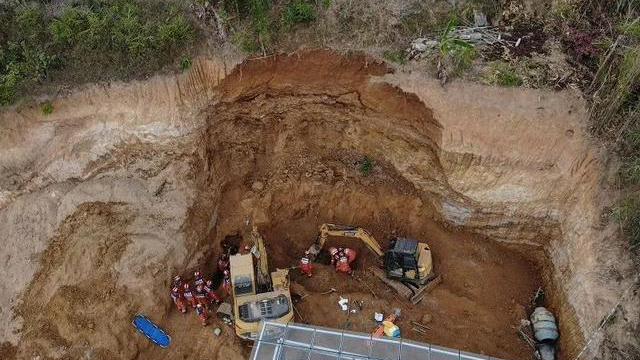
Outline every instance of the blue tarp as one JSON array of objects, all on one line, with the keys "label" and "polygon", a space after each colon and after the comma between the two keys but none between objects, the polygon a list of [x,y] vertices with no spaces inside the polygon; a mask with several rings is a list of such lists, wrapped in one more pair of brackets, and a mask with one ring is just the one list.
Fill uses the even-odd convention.
[{"label": "blue tarp", "polygon": [[171,339],[169,335],[162,329],[155,324],[148,318],[142,314],[138,314],[133,318],[132,324],[141,332],[152,341],[156,344],[162,347],[169,347]]}]

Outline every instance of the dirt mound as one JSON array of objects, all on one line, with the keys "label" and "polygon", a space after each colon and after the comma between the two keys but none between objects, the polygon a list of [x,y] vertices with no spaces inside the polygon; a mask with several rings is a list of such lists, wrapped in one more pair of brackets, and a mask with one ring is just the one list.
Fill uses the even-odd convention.
[{"label": "dirt mound", "polygon": [[[172,276],[199,268],[210,273],[222,239],[232,234],[247,235],[253,223],[265,234],[272,267],[292,267],[324,222],[352,223],[368,228],[384,246],[390,233],[424,239],[433,247],[436,270],[445,281],[417,307],[400,300],[365,270],[379,261],[360,244],[344,241],[360,253],[355,277],[345,279],[321,264],[314,279],[291,275],[309,295],[296,305],[300,319],[320,325],[371,332],[373,311],[403,308],[404,337],[506,358],[526,359],[531,351],[512,329],[531,305],[530,298],[541,284],[550,296],[549,306],[560,316],[562,359],[575,355],[592,328],[615,301],[626,280],[612,281],[598,265],[603,258],[618,259],[615,271],[626,272],[629,264],[616,248],[604,248],[599,241],[615,234],[611,227],[593,228],[607,193],[599,188],[604,168],[583,131],[584,104],[572,94],[485,88],[477,85],[453,84],[446,90],[416,74],[392,74],[388,67],[363,55],[316,50],[246,61],[237,67],[212,61],[198,61],[190,71],[176,78],[158,77],[144,83],[91,89],[55,103],[53,117],[41,118],[37,108],[4,113],[1,140],[9,150],[1,155],[0,219],[11,229],[0,236],[5,263],[0,282],[0,322],[3,326],[0,351],[10,357],[99,358],[241,358],[249,351],[227,327],[219,338],[192,317],[176,313],[166,290]],[[134,331],[129,320],[139,311],[151,316],[174,337],[170,349],[156,348]],[[339,295],[365,301],[360,316],[344,315],[335,304]],[[411,332],[408,321],[422,319],[426,313],[433,317],[429,334]],[[320,295],[333,286],[339,293]]]}]

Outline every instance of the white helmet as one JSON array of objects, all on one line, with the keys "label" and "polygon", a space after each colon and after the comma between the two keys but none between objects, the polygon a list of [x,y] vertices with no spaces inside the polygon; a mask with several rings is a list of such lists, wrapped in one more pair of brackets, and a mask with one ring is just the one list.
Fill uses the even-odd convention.
[{"label": "white helmet", "polygon": [[331,255],[335,255],[338,251],[338,249],[334,247],[330,247],[329,250],[329,251]]}]

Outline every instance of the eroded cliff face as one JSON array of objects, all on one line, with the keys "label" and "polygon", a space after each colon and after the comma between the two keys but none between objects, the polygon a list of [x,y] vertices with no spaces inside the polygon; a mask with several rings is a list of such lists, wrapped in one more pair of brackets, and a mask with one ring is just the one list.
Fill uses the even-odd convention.
[{"label": "eroded cliff face", "polygon": [[[90,87],[54,102],[55,112],[44,118],[37,108],[4,111],[1,116],[0,218],[6,230],[0,234],[0,255],[5,263],[0,270],[0,339],[6,342],[1,351],[20,358],[38,355],[105,358],[151,358],[168,355],[143,342],[135,341],[128,319],[137,311],[153,314],[176,334],[170,356],[241,358],[242,345],[222,346],[229,337],[192,336],[180,331],[190,320],[174,315],[165,287],[174,274],[205,265],[224,236],[240,231],[248,220],[262,225],[282,246],[270,246],[282,267],[310,242],[318,224],[329,220],[369,226],[378,238],[394,230],[433,240],[437,267],[451,274],[428,306],[443,307],[478,339],[458,337],[459,329],[445,326],[428,341],[507,358],[525,358],[528,350],[511,330],[518,316],[504,313],[514,302],[522,306],[542,281],[551,306],[560,317],[562,359],[572,358],[629,284],[630,263],[619,245],[614,226],[601,223],[600,211],[614,200],[604,185],[607,169],[598,150],[585,133],[585,106],[575,94],[494,88],[457,82],[442,89],[435,81],[416,74],[399,74],[366,56],[317,50],[242,62],[200,60],[187,73],[173,77],[158,77],[142,83]],[[630,316],[610,329],[610,340],[622,347],[625,331],[638,323],[633,294],[622,305]],[[357,169],[365,154],[375,160],[367,177]],[[495,294],[483,294],[483,286]],[[472,307],[471,316],[461,311]]]}]

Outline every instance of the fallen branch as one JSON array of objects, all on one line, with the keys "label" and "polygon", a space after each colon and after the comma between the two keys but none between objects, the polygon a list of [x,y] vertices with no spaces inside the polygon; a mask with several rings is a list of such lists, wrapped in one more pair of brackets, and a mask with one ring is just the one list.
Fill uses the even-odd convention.
[{"label": "fallen branch", "polygon": [[326,295],[337,291],[336,289],[332,288],[331,289],[325,292],[318,294],[321,295]]}]

